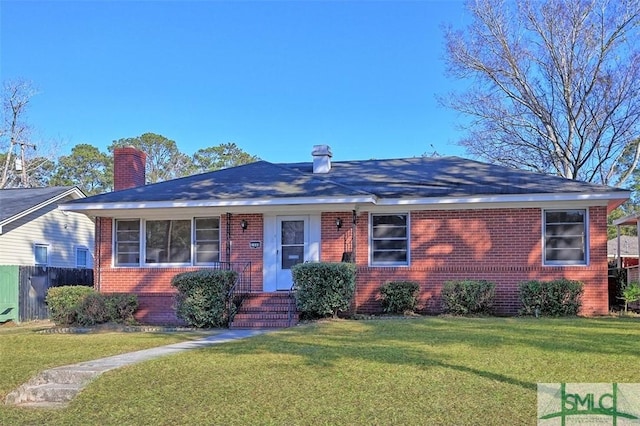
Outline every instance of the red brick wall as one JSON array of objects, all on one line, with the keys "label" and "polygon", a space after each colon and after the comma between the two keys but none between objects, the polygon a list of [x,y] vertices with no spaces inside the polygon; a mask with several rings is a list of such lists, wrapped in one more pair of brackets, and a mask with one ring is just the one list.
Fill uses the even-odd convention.
[{"label": "red brick wall", "polygon": [[517,287],[520,282],[533,279],[546,280],[561,278],[584,281],[585,285],[582,314],[587,315],[607,314],[608,310],[607,262],[606,253],[606,207],[591,207],[589,211],[590,261],[588,266],[542,266],[542,214],[540,209],[507,209],[444,211],[426,211],[412,212],[410,217],[411,235],[411,265],[402,267],[368,267],[368,213],[362,212],[358,218],[357,248],[358,280],[355,308],[360,312],[379,312],[381,308],[378,291],[380,286],[389,280],[413,280],[421,285],[420,300],[421,310],[427,313],[441,313],[440,291],[444,281],[460,279],[485,279],[496,283],[496,309],[498,314],[509,315],[516,314],[518,309]]},{"label": "red brick wall", "polygon": [[[96,288],[105,293],[121,292],[137,294],[140,306],[135,318],[147,324],[179,324],[172,307],[175,291],[171,285],[171,280],[176,274],[207,268],[202,266],[186,267],[114,267],[112,262],[113,244],[113,218],[98,218],[96,222]],[[262,291],[262,245],[257,249],[251,249],[250,241],[262,241],[263,220],[261,215],[231,215],[231,239],[230,262],[251,262],[251,288],[256,291]],[[221,249],[220,261],[228,261],[226,252],[227,238],[227,216],[223,214],[220,218]],[[242,231],[240,224],[243,218],[248,224],[246,231]]]},{"label": "red brick wall", "polygon": [[[388,280],[413,280],[421,285],[420,308],[426,313],[439,313],[441,309],[440,291],[444,281],[456,279],[485,279],[497,283],[497,297],[496,306],[498,314],[513,315],[518,310],[517,285],[522,281],[534,279],[548,280],[558,278],[581,280],[586,284],[582,312],[586,315],[606,314],[608,309],[607,261],[606,253],[606,207],[589,208],[590,260],[589,266],[542,266],[541,242],[542,214],[539,208],[448,211],[417,211],[410,214],[411,238],[411,265],[400,267],[369,267],[368,262],[368,212],[361,212],[357,219],[356,261],[358,269],[355,309],[359,312],[381,312],[378,288]],[[96,285],[102,292],[134,292],[139,295],[141,308],[137,318],[147,323],[176,323],[171,306],[174,292],[169,282],[174,275],[202,267],[166,268],[112,268],[112,218],[102,218],[97,221],[96,262]],[[251,262],[252,290],[261,291],[263,284],[263,216],[259,214],[233,214],[231,218],[231,246],[230,261],[235,262]],[[344,252],[351,250],[352,229],[351,224],[351,213],[328,212],[321,215],[321,261],[339,262]],[[221,218],[221,260],[226,261],[227,218],[224,214]],[[342,228],[338,230],[334,222],[339,216],[343,222]],[[240,224],[243,219],[247,221],[248,228],[243,232]],[[260,248],[250,248],[251,241],[260,242]]]}]

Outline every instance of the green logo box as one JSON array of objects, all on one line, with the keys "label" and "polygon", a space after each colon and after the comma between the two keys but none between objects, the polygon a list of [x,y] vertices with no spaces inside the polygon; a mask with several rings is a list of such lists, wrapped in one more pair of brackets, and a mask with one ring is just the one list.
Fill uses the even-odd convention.
[{"label": "green logo box", "polygon": [[611,425],[615,426],[632,425],[640,425],[640,384],[636,383],[537,383],[537,413],[538,425],[545,426],[598,425]]}]

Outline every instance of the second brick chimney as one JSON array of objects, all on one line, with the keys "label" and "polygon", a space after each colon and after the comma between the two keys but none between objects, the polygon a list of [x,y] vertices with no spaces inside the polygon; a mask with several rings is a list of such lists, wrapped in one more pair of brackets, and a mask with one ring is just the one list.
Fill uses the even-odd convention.
[{"label": "second brick chimney", "polygon": [[145,168],[146,154],[131,146],[114,148],[114,190],[120,190],[143,186],[145,185]]}]

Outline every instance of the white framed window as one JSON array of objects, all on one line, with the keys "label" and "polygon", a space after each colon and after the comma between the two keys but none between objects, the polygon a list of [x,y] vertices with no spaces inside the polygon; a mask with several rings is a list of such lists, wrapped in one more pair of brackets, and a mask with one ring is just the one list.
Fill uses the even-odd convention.
[{"label": "white framed window", "polygon": [[83,247],[76,247],[76,268],[87,268],[89,264],[89,251],[87,248]]},{"label": "white framed window", "polygon": [[34,246],[34,257],[35,261],[34,262],[36,266],[48,266],[49,262],[49,258],[48,254],[49,245],[47,244],[36,243]]},{"label": "white framed window", "polygon": [[195,254],[194,265],[200,265],[213,264],[220,261],[220,219],[215,217],[194,218],[194,250]]},{"label": "white framed window", "polygon": [[203,265],[214,264],[220,261],[220,217],[200,217],[191,219],[161,219],[155,220],[127,219],[116,219],[114,227],[114,262],[116,266],[138,266]]},{"label": "white framed window", "polygon": [[140,263],[140,219],[115,219],[114,246],[114,262],[116,266],[138,266]]},{"label": "white framed window", "polygon": [[409,215],[405,213],[398,214],[371,214],[370,219],[370,264],[383,266],[390,265],[409,265]]},{"label": "white framed window", "polygon": [[564,210],[543,210],[543,258],[545,265],[586,265],[588,262],[588,237],[587,228],[588,218],[586,209],[568,209]]}]

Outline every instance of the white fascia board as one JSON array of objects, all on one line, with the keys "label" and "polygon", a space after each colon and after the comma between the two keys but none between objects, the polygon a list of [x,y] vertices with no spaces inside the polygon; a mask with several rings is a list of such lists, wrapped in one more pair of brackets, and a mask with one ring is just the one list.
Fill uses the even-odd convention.
[{"label": "white fascia board", "polygon": [[449,208],[467,205],[471,208],[481,205],[485,206],[490,205],[496,208],[508,207],[517,205],[520,206],[531,203],[583,202],[586,205],[607,205],[608,201],[612,200],[629,199],[629,192],[620,192],[598,193],[564,193],[542,194],[493,195],[482,196],[430,198],[400,199],[382,199],[377,202],[377,206],[428,206],[433,207],[440,206],[444,206]]},{"label": "white fascia board", "polygon": [[76,187],[73,187],[68,190],[42,202],[42,203],[36,205],[0,222],[0,230],[2,225],[6,225],[46,206],[56,202],[68,196],[72,196],[72,198],[77,199],[83,198],[87,197]]},{"label": "white fascia board", "polygon": [[104,203],[81,203],[61,205],[60,208],[63,210],[80,212],[90,210],[117,210],[150,209],[191,208],[211,207],[216,208],[249,207],[296,206],[329,205],[356,204],[368,203],[375,204],[377,200],[372,196],[363,196],[359,197],[325,197],[319,198],[311,197],[289,198],[253,199],[217,200],[185,201],[162,201],[146,202]]}]

